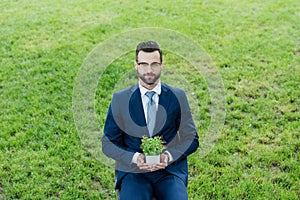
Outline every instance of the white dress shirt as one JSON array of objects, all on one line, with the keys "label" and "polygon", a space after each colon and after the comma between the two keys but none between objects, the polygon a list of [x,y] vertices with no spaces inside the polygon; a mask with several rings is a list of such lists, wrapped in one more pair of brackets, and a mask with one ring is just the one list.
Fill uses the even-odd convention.
[{"label": "white dress shirt", "polygon": [[156,106],[156,110],[158,107],[159,96],[161,93],[161,84],[160,82],[151,90],[149,90],[144,87],[139,83],[139,87],[141,95],[142,102],[144,111],[144,115],[147,123],[148,119],[147,118],[147,109],[148,111],[147,106],[149,101],[150,101],[149,97],[146,96],[146,92],[150,91],[154,91],[155,93],[152,98],[152,100],[155,102]]}]

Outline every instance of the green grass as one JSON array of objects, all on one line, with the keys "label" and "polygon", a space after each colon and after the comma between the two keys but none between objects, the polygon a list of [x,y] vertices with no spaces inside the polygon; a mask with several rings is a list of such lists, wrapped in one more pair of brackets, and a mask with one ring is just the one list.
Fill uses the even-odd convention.
[{"label": "green grass", "polygon": [[[0,150],[0,199],[110,199],[115,198],[113,170],[95,159],[82,143],[74,122],[72,110],[73,87],[79,69],[87,55],[101,42],[125,31],[143,27],[157,27],[175,30],[194,40],[205,49],[214,61],[222,77],[226,95],[226,116],[225,123],[212,151],[204,157],[199,158],[198,152],[189,158],[189,199],[300,199],[300,125],[299,121],[300,87],[300,6],[297,0],[279,1],[275,0],[257,1],[220,0],[210,1],[177,1],[173,3],[158,1],[61,1],[57,0],[49,1],[26,0],[14,1],[3,0],[0,4]],[[204,136],[210,123],[209,108],[210,101],[205,82],[200,75],[191,73],[189,64],[183,58],[166,51],[167,66],[185,75],[197,98],[196,105],[200,105],[196,113],[199,135]],[[122,88],[122,75],[131,69],[133,56],[128,54],[119,58],[108,67],[102,77],[97,91],[96,102],[97,118],[102,129],[111,94],[116,88]],[[125,65],[120,70],[115,68]]]}]

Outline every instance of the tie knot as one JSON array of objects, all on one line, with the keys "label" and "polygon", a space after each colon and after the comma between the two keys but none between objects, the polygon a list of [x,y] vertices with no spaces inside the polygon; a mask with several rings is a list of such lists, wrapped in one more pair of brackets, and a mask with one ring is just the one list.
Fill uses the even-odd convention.
[{"label": "tie knot", "polygon": [[149,91],[144,94],[151,100],[153,96],[155,93],[154,91]]}]

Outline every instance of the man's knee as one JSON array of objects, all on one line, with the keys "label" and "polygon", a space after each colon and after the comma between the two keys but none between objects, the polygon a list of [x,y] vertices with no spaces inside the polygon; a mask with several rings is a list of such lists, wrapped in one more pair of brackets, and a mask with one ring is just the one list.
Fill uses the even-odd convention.
[{"label": "man's knee", "polygon": [[172,175],[170,175],[158,183],[155,188],[155,192],[158,197],[163,200],[187,200],[188,198],[187,190],[186,186],[183,181],[183,180],[176,176]]},{"label": "man's knee", "polygon": [[125,200],[129,199],[136,200],[150,200],[153,192],[152,187],[152,185],[139,174],[129,174],[125,176],[121,183],[120,194],[120,200]]}]

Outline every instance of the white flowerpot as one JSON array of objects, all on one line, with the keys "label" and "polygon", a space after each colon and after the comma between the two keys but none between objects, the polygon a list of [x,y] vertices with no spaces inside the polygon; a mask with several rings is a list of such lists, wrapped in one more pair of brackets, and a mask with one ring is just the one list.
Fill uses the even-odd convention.
[{"label": "white flowerpot", "polygon": [[160,155],[148,155],[150,156],[146,156],[146,163],[152,165],[159,163],[160,163]]}]

